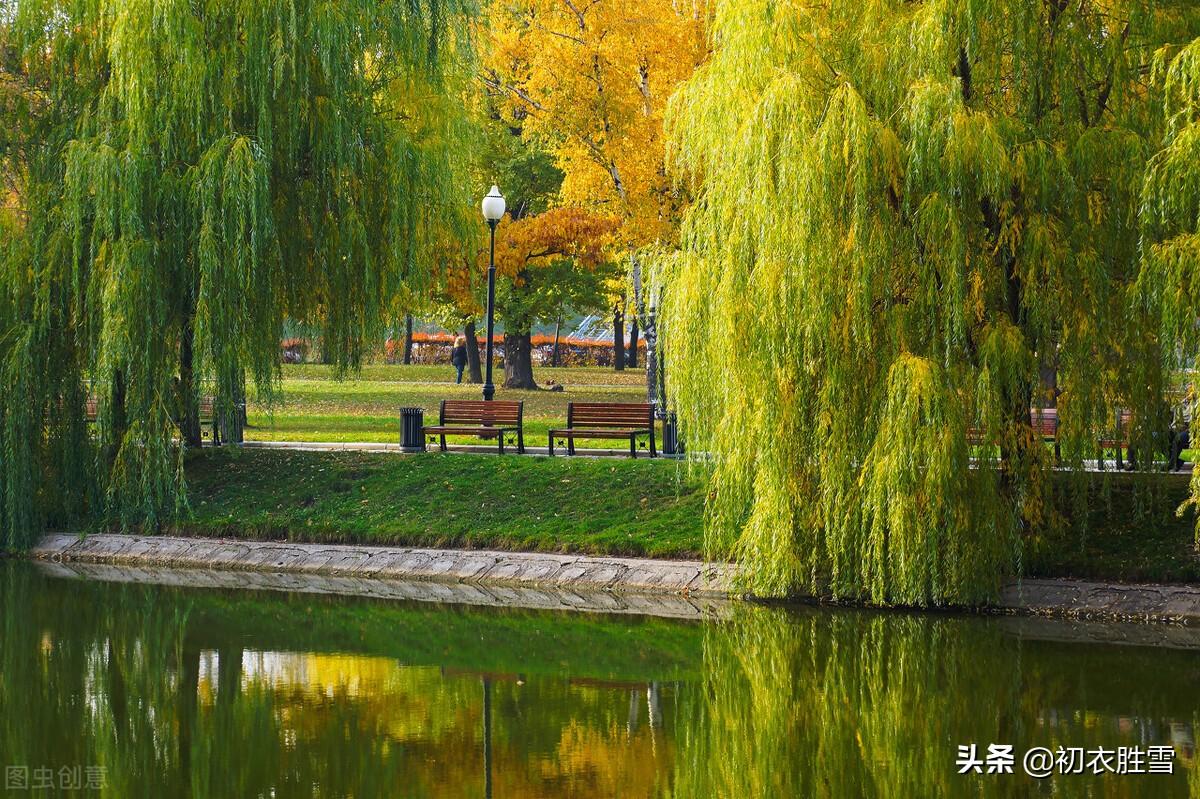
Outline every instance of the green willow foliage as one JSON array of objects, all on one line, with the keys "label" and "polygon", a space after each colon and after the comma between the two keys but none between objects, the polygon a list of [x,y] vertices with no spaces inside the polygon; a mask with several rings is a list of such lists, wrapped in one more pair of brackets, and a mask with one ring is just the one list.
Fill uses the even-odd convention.
[{"label": "green willow foliage", "polygon": [[[279,335],[284,318],[322,323],[326,347],[342,367],[360,361],[365,335],[381,326],[396,295],[419,287],[441,240],[469,237],[465,147],[467,120],[460,93],[470,65],[468,27],[474,0],[17,0],[0,10],[0,163],[6,183],[0,241],[0,548],[25,546],[44,525],[85,516],[153,527],[183,506],[182,450],[172,438],[196,439],[195,408],[200,393],[215,393],[220,414],[231,415],[248,379],[269,399],[277,373]],[[85,431],[84,404],[89,394],[99,398],[95,436]]]},{"label": "green willow foliage", "polygon": [[[1163,111],[1166,122],[1165,145],[1148,162],[1140,209],[1143,228],[1144,266],[1138,282],[1139,298],[1158,323],[1162,340],[1173,343],[1182,361],[1195,369],[1200,359],[1200,330],[1196,324],[1200,311],[1200,41],[1193,42],[1177,54],[1171,47],[1160,50],[1154,60],[1155,78],[1163,86]],[[1200,474],[1193,472],[1191,505],[1200,507]],[[1197,543],[1200,547],[1200,518],[1197,523]]]},{"label": "green willow foliage", "polygon": [[972,603],[994,595],[1004,574],[1019,570],[1022,533],[1049,524],[1052,452],[1035,439],[1027,409],[1040,398],[1039,374],[1056,371],[1063,464],[1079,475],[1120,408],[1134,408],[1136,438],[1145,447],[1162,427],[1161,401],[1173,347],[1160,345],[1153,306],[1137,293],[1146,230],[1165,239],[1155,250],[1161,281],[1180,280],[1185,295],[1168,315],[1172,335],[1194,338],[1198,306],[1186,292],[1197,239],[1165,238],[1173,230],[1197,231],[1196,59],[1200,11],[1191,1],[861,0],[814,4],[760,0],[716,3],[710,59],[673,99],[668,117],[672,165],[698,193],[685,221],[680,250],[659,260],[665,283],[664,336],[678,408],[692,447],[714,455],[707,546],[743,561],[749,588],[773,594],[810,590],[897,604]]}]

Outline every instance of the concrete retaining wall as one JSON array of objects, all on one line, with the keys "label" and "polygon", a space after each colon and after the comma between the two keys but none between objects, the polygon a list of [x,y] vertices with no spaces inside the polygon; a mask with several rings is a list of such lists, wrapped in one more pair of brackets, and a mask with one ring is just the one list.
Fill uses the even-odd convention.
[{"label": "concrete retaining wall", "polygon": [[[227,587],[253,587],[256,580],[243,572],[278,575],[301,574],[353,579],[429,583],[476,587],[456,600],[448,595],[442,601],[467,601],[472,597],[481,604],[504,604],[504,596],[511,603],[531,607],[564,607],[588,605],[585,609],[620,611],[638,604],[634,599],[611,602],[596,594],[673,596],[693,599],[729,598],[733,592],[734,566],[700,562],[493,551],[445,550],[104,534],[82,538],[72,535],[47,535],[30,553],[36,558],[54,562],[75,562],[137,567],[167,567],[209,572],[206,580]],[[1007,584],[994,610],[1086,620],[1154,622],[1200,625],[1200,585],[1127,585],[1068,580],[1032,579]],[[332,592],[371,593],[361,586],[333,583],[324,587]],[[704,615],[703,606],[692,603],[693,607],[680,607],[679,616]],[[406,587],[389,592],[397,598],[414,598]],[[437,599],[437,592],[423,589],[417,593]],[[523,598],[514,588],[535,591]],[[585,603],[577,597],[591,596]]]},{"label": "concrete retaining wall", "polygon": [[203,569],[316,574],[381,579],[423,580],[450,583],[533,586],[593,592],[671,594],[705,597],[729,595],[732,567],[698,562],[472,550],[441,550],[389,547],[378,547],[104,534],[81,538],[71,535],[53,535],[43,538],[30,554],[46,560]]}]

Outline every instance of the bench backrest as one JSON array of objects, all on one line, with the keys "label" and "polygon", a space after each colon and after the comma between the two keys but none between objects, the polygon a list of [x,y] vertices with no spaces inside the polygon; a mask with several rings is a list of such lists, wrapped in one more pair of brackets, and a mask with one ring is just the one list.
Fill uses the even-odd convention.
[{"label": "bench backrest", "polygon": [[626,428],[648,429],[653,427],[653,405],[644,403],[607,403],[569,402],[568,407],[568,427]]},{"label": "bench backrest", "polygon": [[476,424],[484,426],[496,425],[511,426],[518,426],[522,423],[523,409],[523,401],[442,400],[440,410],[440,424]]},{"label": "bench backrest", "polygon": [[[215,397],[207,395],[200,397],[198,407],[198,415],[201,422],[211,421],[215,419]],[[85,406],[85,421],[91,425],[97,421],[99,409],[99,398],[93,395],[86,397]],[[60,411],[63,405],[60,401]]]},{"label": "bench backrest", "polygon": [[1052,437],[1056,436],[1058,427],[1057,408],[1031,408],[1031,423],[1035,433],[1045,437]]}]

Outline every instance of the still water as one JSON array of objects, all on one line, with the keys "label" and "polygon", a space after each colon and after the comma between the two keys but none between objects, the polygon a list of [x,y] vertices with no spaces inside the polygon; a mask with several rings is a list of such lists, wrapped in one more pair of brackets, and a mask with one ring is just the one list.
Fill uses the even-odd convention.
[{"label": "still water", "polygon": [[[1200,714],[1200,656],[1192,650],[1079,642],[1076,627],[1011,619],[735,606],[706,621],[382,601],[310,594],[191,589],[53,577],[33,564],[0,561],[0,759],[4,796],[210,797],[917,797],[1002,796],[1200,797],[1194,738]],[[1038,747],[1114,752],[1169,751],[1172,774],[1067,774],[1039,780],[1022,774],[1022,753]],[[1014,774],[958,774],[958,746],[972,743],[983,760],[989,744],[1013,745]]]}]

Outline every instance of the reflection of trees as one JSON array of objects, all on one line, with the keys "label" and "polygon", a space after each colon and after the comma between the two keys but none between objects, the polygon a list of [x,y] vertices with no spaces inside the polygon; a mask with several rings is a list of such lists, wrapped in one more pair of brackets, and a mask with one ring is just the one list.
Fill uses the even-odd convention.
[{"label": "reflection of trees", "polygon": [[[368,796],[482,796],[484,792],[483,703],[480,673],[400,665],[395,658],[292,652],[252,653],[237,632],[200,623],[211,596],[136,586],[55,584],[52,589],[27,569],[0,562],[0,752],[9,763],[105,766],[111,797],[309,796],[316,794]],[[631,796],[651,796],[663,762],[655,762],[653,732],[647,728],[631,736],[627,730],[628,686],[573,684],[564,678],[536,677],[492,682],[492,761],[497,796]],[[275,670],[255,671],[267,657]]]},{"label": "reflection of trees", "polygon": [[[270,598],[82,583],[48,585],[21,564],[0,565],[0,763],[105,765],[112,797],[312,796],[321,795],[480,797],[486,792],[484,681],[490,705],[490,751],[494,796],[856,797],[1028,796],[1034,784],[1018,776],[969,780],[955,775],[955,747],[961,743],[1091,747],[1174,743],[1180,754],[1177,777],[1072,778],[1042,785],[1059,797],[1200,795],[1200,778],[1192,764],[1200,679],[1194,653],[1020,640],[995,620],[841,611],[785,612],[748,605],[704,631],[703,652],[695,646],[695,680],[655,682],[644,657],[631,656],[633,676],[623,677],[613,652],[599,652],[591,675],[580,668],[588,623],[600,626],[599,640],[611,641],[640,629],[621,620],[571,617],[572,668],[528,674],[508,655],[449,653],[454,666],[402,665],[395,652],[370,648],[320,653],[310,628],[333,627],[322,606],[290,627],[245,623],[242,617],[286,618],[289,605]],[[457,611],[426,606],[433,652],[438,630],[479,626],[476,638],[499,636],[485,613],[442,620]],[[398,617],[418,626],[417,613],[371,603],[363,612],[362,641],[383,638],[378,628]],[[496,625],[507,634],[530,637],[560,616],[496,616]],[[352,624],[356,602],[329,605],[332,618]]]},{"label": "reflection of trees", "polygon": [[[1100,649],[1029,643],[1006,636],[993,621],[895,614],[805,612],[787,613],[745,607],[729,622],[710,628],[706,637],[704,686],[683,696],[675,726],[683,732],[676,749],[674,796],[740,797],[745,796],[893,797],[1028,796],[1040,789],[1023,775],[960,777],[954,765],[957,744],[1011,743],[1019,753],[1032,746],[1092,748],[1170,743],[1168,738],[1143,741],[1146,725],[1123,723],[1117,714],[1086,709],[1093,702],[1137,707],[1131,691],[1145,690],[1140,674],[1153,674],[1160,656],[1132,648]],[[1175,778],[1139,776],[1055,779],[1040,786],[1058,796],[1165,796],[1195,774],[1179,762]],[[1063,708],[1051,724],[1044,709]],[[1175,652],[1161,659],[1185,663]]]}]

